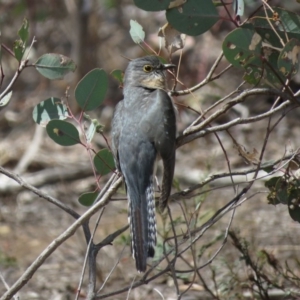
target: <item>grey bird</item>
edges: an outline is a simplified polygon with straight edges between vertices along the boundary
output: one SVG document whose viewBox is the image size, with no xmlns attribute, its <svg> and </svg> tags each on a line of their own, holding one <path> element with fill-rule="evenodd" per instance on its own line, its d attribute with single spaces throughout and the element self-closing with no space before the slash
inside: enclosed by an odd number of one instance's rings
<svg viewBox="0 0 300 300">
<path fill-rule="evenodd" d="M 156 160 L 162 159 L 164 169 L 159 207 L 162 212 L 165 208 L 170 195 L 174 172 L 175 163 L 176 137 L 176 117 L 173 103 L 166 90 L 165 70 L 176 67 L 171 64 L 162 64 L 156 56 L 147 56 L 130 61 L 124 75 L 124 99 L 117 104 L 112 121 L 112 150 L 118 171 L 122 173 L 124 177 L 129 204 L 128 215 L 132 244 L 132 253 L 136 263 L 136 267 L 139 272 L 146 272 L 147 258 L 154 256 L 156 243 L 156 230 L 154 181 Z"/>
</svg>

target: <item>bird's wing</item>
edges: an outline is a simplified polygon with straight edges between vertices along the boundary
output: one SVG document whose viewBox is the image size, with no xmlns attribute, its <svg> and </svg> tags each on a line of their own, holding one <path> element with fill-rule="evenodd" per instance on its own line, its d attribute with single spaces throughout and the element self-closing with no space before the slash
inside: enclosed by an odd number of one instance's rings
<svg viewBox="0 0 300 300">
<path fill-rule="evenodd" d="M 165 90 L 157 90 L 148 97 L 151 97 L 150 105 L 148 113 L 149 115 L 149 120 L 152 124 L 151 129 L 148 134 L 154 142 L 157 152 L 162 159 L 164 168 L 162 187 L 162 191 L 160 199 L 160 209 L 162 212 L 167 204 L 168 198 L 170 194 L 174 172 L 175 162 L 176 138 L 176 113 L 171 99 Z"/>
<path fill-rule="evenodd" d="M 125 102 L 121 101 L 116 105 L 112 122 L 112 132 L 111 130 L 112 136 L 112 146 L 111 144 L 112 152 L 114 157 L 116 168 L 120 171 L 121 171 L 119 161 L 118 149 L 119 145 L 119 139 L 123 124 L 123 111 L 124 103 Z"/>
</svg>

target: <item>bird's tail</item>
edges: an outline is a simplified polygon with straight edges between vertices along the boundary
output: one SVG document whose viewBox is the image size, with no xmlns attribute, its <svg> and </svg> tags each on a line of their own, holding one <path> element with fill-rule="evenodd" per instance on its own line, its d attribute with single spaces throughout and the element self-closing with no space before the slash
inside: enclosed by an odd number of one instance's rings
<svg viewBox="0 0 300 300">
<path fill-rule="evenodd" d="M 156 224 L 155 211 L 154 192 L 153 177 L 152 177 L 145 191 L 144 195 L 141 195 L 141 199 L 138 200 L 130 198 L 130 191 L 128 190 L 129 201 L 128 218 L 130 226 L 132 246 L 132 250 L 133 256 L 136 262 L 136 267 L 139 272 L 145 272 L 147 265 L 147 257 L 154 257 L 155 252 L 156 238 Z"/>
</svg>

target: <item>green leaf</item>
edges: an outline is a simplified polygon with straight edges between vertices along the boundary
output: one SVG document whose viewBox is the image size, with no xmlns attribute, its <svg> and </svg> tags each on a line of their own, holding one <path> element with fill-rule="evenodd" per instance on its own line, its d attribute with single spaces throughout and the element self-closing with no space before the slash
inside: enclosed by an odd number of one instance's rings
<svg viewBox="0 0 300 300">
<path fill-rule="evenodd" d="M 140 8 L 147 11 L 158 11 L 165 10 L 168 8 L 171 1 L 172 0 L 134 0 L 135 5 Z"/>
<path fill-rule="evenodd" d="M 281 73 L 286 77 L 289 77 L 294 76 L 297 74 L 299 67 L 299 59 L 300 45 L 300 41 L 296 39 L 291 39 L 285 46 L 281 52 L 278 59 L 278 68 Z"/>
<path fill-rule="evenodd" d="M 300 39 L 300 15 L 283 9 L 278 7 L 272 7 L 274 14 L 269 10 L 267 12 L 267 18 L 264 11 L 262 11 L 257 14 L 251 19 L 251 23 L 254 27 L 258 34 L 259 34 L 274 47 L 283 47 L 278 36 L 279 35 L 285 44 L 287 42 L 286 35 L 289 39 L 293 38 Z"/>
<path fill-rule="evenodd" d="M 115 169 L 115 166 L 113 156 L 111 152 L 107 149 L 102 149 L 95 155 L 94 160 L 94 164 L 99 174 L 104 175 L 108 174 L 109 173 Z"/>
<path fill-rule="evenodd" d="M 299 222 L 300 224 L 300 208 L 299 203 L 295 203 L 295 204 L 291 202 L 290 202 L 288 206 L 289 212 L 290 215 L 293 220 Z M 293 198 L 292 200 L 294 200 Z"/>
<path fill-rule="evenodd" d="M 277 66 L 278 55 L 279 55 L 278 51 L 265 47 L 263 51 L 262 46 L 262 38 L 253 28 L 238 28 L 227 35 L 222 46 L 226 59 L 234 66 L 245 69 L 244 80 L 251 84 L 256 85 L 266 86 L 274 88 L 280 88 L 285 78 L 279 73 Z M 264 59 L 261 59 L 263 55 Z"/>
<path fill-rule="evenodd" d="M 78 104 L 82 109 L 84 111 L 88 111 L 93 110 L 102 104 L 105 98 L 106 93 L 108 88 L 108 80 L 107 75 L 104 70 L 100 69 L 94 69 L 84 76 L 78 84 L 75 90 L 75 97 Z"/>
<path fill-rule="evenodd" d="M 123 82 L 124 72 L 120 70 L 116 69 L 117 70 L 113 70 L 111 73 L 111 74 L 115 79 L 119 81 L 120 85 L 123 85 Z"/>
<path fill-rule="evenodd" d="M 225 56 L 228 61 L 233 65 L 237 67 L 245 67 L 250 64 L 252 65 L 257 65 L 261 66 L 262 64 L 260 58 L 261 54 L 262 40 L 261 36 L 254 31 L 254 30 L 242 28 L 239 28 L 234 30 L 228 34 L 223 42 L 222 48 Z"/>
<path fill-rule="evenodd" d="M 288 205 L 289 213 L 291 217 L 294 221 L 300 222 L 300 181 L 296 179 L 294 180 L 289 182 L 288 193 L 289 191 Z"/>
<path fill-rule="evenodd" d="M 81 143 L 79 137 L 79 133 L 75 126 L 65 121 L 59 120 L 52 120 L 46 125 L 46 130 L 50 138 L 56 142 L 58 144 L 62 146 L 70 146 Z"/>
<path fill-rule="evenodd" d="M 27 19 L 25 18 L 23 21 L 23 23 L 21 27 L 18 32 L 18 34 L 24 44 L 25 46 L 28 40 L 29 34 L 29 23 Z"/>
<path fill-rule="evenodd" d="M 266 171 L 264 172 L 270 173 L 275 169 L 274 164 L 275 166 L 275 161 L 273 160 L 268 160 L 263 163 L 261 165 L 262 170 Z"/>
<path fill-rule="evenodd" d="M 279 71 L 277 67 L 277 63 L 279 54 L 278 51 L 269 48 L 265 48 L 265 62 L 260 61 L 258 58 L 254 60 L 250 64 L 246 66 L 246 72 L 243 78 L 246 81 L 251 84 L 263 86 L 271 87 L 276 89 L 282 87 L 284 81 L 284 77 Z"/>
<path fill-rule="evenodd" d="M 12 91 L 9 92 L 9 93 L 5 95 L 1 100 L 0 98 L 0 107 L 2 107 L 6 106 L 9 102 L 11 98 L 12 94 Z"/>
<path fill-rule="evenodd" d="M 131 37 L 136 44 L 139 44 L 144 41 L 145 37 L 145 32 L 144 32 L 142 27 L 137 21 L 131 20 L 130 21 L 130 33 Z"/>
<path fill-rule="evenodd" d="M 199 35 L 207 31 L 219 20 L 219 16 L 217 11 L 212 1 L 210 0 L 201 1 L 197 0 L 189 0 L 180 7 L 173 8 L 166 11 L 166 17 L 169 23 L 177 30 L 188 35 L 195 36 Z"/>
<path fill-rule="evenodd" d="M 88 207 L 92 205 L 95 201 L 96 200 L 99 193 L 98 191 L 94 192 L 91 192 L 85 193 L 81 195 L 80 196 L 78 200 L 81 205 Z"/>
<path fill-rule="evenodd" d="M 265 187 L 266 187 L 271 190 L 271 189 L 276 188 L 276 186 L 280 181 L 281 183 L 282 177 L 280 176 L 275 176 L 277 177 L 273 177 L 266 181 L 265 183 Z"/>
<path fill-rule="evenodd" d="M 38 72 L 45 77 L 51 80 L 58 79 L 62 79 L 66 74 L 70 72 L 74 72 L 76 68 L 76 66 L 73 60 L 67 57 L 60 54 L 53 53 L 49 53 L 43 55 L 38 59 L 34 65 Z"/>
<path fill-rule="evenodd" d="M 22 60 L 24 52 L 25 52 L 25 46 L 21 39 L 14 41 L 14 45 L 13 48 L 15 56 L 19 63 Z"/>
<path fill-rule="evenodd" d="M 269 49 L 267 50 L 269 50 L 267 55 L 265 55 L 265 58 L 268 63 L 264 63 L 265 68 L 265 72 L 264 72 L 261 84 L 263 86 L 271 87 L 276 89 L 281 88 L 284 84 L 284 80 L 285 80 L 284 76 L 280 73 L 277 66 L 279 54 L 279 52 L 275 50 Z"/>
<path fill-rule="evenodd" d="M 69 115 L 67 107 L 62 103 L 61 99 L 53 97 L 51 97 L 41 102 L 35 106 L 33 112 L 32 117 L 33 115 L 33 120 L 38 124 L 43 125 L 41 126 L 46 126 L 49 121 L 52 120 L 57 119 L 62 120 L 66 119 Z"/>
<path fill-rule="evenodd" d="M 288 202 L 288 196 L 289 198 L 288 191 L 288 185 L 286 179 L 283 177 L 274 177 L 265 182 L 265 186 L 270 190 L 270 194 L 268 195 L 268 199 L 270 204 L 276 205 L 280 203 L 286 205 Z"/>
</svg>

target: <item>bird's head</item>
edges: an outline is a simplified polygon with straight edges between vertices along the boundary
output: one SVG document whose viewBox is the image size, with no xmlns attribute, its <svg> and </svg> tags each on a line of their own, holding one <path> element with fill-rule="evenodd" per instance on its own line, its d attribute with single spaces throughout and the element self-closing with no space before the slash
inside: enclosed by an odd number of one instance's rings
<svg viewBox="0 0 300 300">
<path fill-rule="evenodd" d="M 144 87 L 150 89 L 165 89 L 166 85 L 165 80 L 165 70 L 177 67 L 172 64 L 164 64 L 155 56 L 147 56 L 145 57 L 139 58 L 131 61 L 128 66 L 125 72 L 124 81 L 124 87 L 131 86 L 139 86 Z"/>
</svg>

